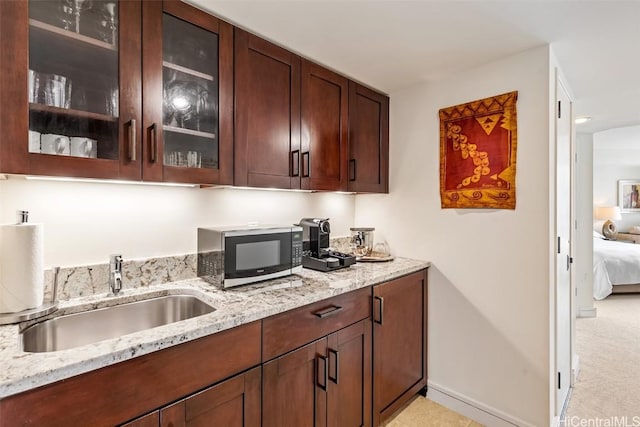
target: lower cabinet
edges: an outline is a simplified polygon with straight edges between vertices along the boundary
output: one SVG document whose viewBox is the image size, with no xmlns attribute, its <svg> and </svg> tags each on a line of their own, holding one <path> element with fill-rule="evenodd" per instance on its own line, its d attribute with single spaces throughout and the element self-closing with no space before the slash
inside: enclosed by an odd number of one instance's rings
<svg viewBox="0 0 640 427">
<path fill-rule="evenodd" d="M 260 426 L 261 408 L 261 367 L 253 369 L 184 399 L 171 405 L 127 423 L 122 427 L 184 427 L 207 426 L 222 426 L 229 427 Z"/>
<path fill-rule="evenodd" d="M 427 385 L 427 272 L 423 270 L 370 288 L 363 288 L 163 350 L 152 353 L 0 400 L 0 427 L 23 425 L 67 426 L 72 425 L 147 427 L 192 427 L 196 426 L 261 427 L 345 427 L 378 426 Z"/>
<path fill-rule="evenodd" d="M 222 386 L 227 379 L 244 372 L 246 376 L 253 367 L 260 366 L 261 321 L 257 321 L 179 345 L 138 357 L 0 400 L 0 427 L 11 427 L 21 425 L 46 426 L 115 426 L 145 414 L 189 396 L 193 396 L 192 405 L 187 404 L 188 413 L 198 412 L 196 403 L 203 402 L 193 394 L 216 384 Z M 148 419 L 141 419 L 139 426 L 148 426 Z"/>
<path fill-rule="evenodd" d="M 377 426 L 395 412 L 419 391 L 427 386 L 427 274 L 424 270 L 373 287 L 373 401 L 373 425 Z"/>
<path fill-rule="evenodd" d="M 367 319 L 330 335 L 327 340 L 328 347 L 327 354 L 327 426 L 338 427 L 367 426 L 371 425 L 371 321 Z"/>
<path fill-rule="evenodd" d="M 370 425 L 371 401 L 371 327 L 370 320 L 366 319 L 331 334 L 268 362 L 263 365 L 263 427 L 300 426 L 330 426 L 353 427 Z"/>
</svg>

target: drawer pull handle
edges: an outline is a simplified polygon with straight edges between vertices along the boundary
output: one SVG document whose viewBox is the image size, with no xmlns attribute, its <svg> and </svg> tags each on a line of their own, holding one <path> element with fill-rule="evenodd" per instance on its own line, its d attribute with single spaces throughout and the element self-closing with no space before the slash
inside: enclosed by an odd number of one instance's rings
<svg viewBox="0 0 640 427">
<path fill-rule="evenodd" d="M 321 389 L 325 391 L 327 390 L 328 376 L 327 361 L 327 357 L 318 354 L 317 359 L 317 384 Z M 322 372 L 320 369 L 320 363 L 322 360 Z M 323 382 L 320 382 L 321 378 Z"/>
<path fill-rule="evenodd" d="M 340 311 L 344 307 L 333 305 L 331 306 L 311 313 L 320 318 L 324 318 L 332 315 L 335 314 Z"/>
<path fill-rule="evenodd" d="M 374 318 L 374 322 L 379 324 L 382 325 L 383 323 L 384 302 L 384 301 L 383 297 L 374 296 L 374 304 L 376 300 L 379 301 L 378 307 L 378 319 L 375 318 L 375 315 Z"/>
<path fill-rule="evenodd" d="M 338 379 L 339 375 L 339 354 L 338 350 L 330 349 L 328 350 L 329 354 L 329 365 L 331 365 L 331 357 L 332 353 L 334 355 L 335 363 L 334 376 L 328 375 L 328 378 L 334 382 L 336 384 L 340 383 Z"/>
</svg>

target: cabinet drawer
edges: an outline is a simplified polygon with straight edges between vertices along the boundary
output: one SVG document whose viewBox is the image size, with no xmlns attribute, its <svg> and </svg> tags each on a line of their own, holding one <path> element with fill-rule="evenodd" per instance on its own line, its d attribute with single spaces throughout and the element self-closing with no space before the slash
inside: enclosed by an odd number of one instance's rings
<svg viewBox="0 0 640 427">
<path fill-rule="evenodd" d="M 268 318 L 263 321 L 263 362 L 271 359 L 358 321 L 369 317 L 371 312 L 370 296 L 371 288 L 363 288 L 358 290 L 324 300 Z"/>
</svg>

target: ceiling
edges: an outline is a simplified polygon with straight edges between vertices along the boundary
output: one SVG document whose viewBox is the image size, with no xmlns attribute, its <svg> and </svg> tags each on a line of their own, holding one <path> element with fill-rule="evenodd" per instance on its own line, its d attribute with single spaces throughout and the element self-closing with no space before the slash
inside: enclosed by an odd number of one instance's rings
<svg viewBox="0 0 640 427">
<path fill-rule="evenodd" d="M 435 81 L 448 75 L 544 44 L 551 44 L 573 93 L 575 116 L 592 116 L 591 122 L 576 126 L 577 132 L 590 133 L 618 127 L 640 124 L 640 56 L 637 52 L 640 44 L 640 2 L 609 0 L 503 0 L 499 1 L 479 0 L 287 0 L 189 0 L 190 2 L 248 30 L 361 82 L 391 94 L 395 91 L 423 81 Z"/>
</svg>

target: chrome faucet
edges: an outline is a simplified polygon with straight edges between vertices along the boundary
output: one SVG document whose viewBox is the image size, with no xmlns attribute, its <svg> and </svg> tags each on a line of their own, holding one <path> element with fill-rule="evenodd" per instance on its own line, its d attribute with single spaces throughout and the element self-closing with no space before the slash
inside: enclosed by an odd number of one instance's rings
<svg viewBox="0 0 640 427">
<path fill-rule="evenodd" d="M 116 296 L 122 288 L 122 255 L 111 255 L 110 260 L 110 276 L 109 283 L 111 291 Z"/>
</svg>

